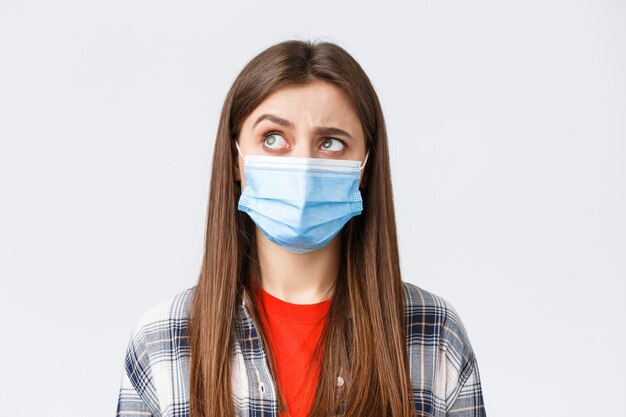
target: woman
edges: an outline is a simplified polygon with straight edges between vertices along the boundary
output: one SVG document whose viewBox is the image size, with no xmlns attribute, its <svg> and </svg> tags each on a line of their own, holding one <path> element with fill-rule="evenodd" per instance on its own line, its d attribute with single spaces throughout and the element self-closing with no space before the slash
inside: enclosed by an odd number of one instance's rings
<svg viewBox="0 0 626 417">
<path fill-rule="evenodd" d="M 274 45 L 253 58 L 239 74 L 226 97 L 219 124 L 213 158 L 204 255 L 198 284 L 149 310 L 137 324 L 128 346 L 117 411 L 119 416 L 330 416 L 485 416 L 477 361 L 463 325 L 453 306 L 445 299 L 401 280 L 385 123 L 377 95 L 362 68 L 345 50 L 335 44 L 291 40 Z"/>
</svg>

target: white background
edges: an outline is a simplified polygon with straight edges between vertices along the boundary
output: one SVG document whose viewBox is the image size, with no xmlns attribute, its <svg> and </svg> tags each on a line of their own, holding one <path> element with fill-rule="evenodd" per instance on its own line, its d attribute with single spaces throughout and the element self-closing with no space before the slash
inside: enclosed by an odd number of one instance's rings
<svg viewBox="0 0 626 417">
<path fill-rule="evenodd" d="M 487 414 L 494 417 L 624 415 L 626 333 L 624 304 L 626 263 L 626 1 L 425 1 L 390 4 L 357 2 L 279 2 L 49 1 L 1 0 L 0 9 L 0 315 L 2 322 L 0 397 L 3 416 L 114 416 L 125 348 L 133 325 L 148 308 L 195 284 L 200 265 L 214 136 L 223 99 L 238 72 L 253 56 L 273 44 L 289 38 L 330 40 L 347 49 L 367 71 L 380 97 L 387 122 L 404 279 L 449 300 L 461 315 L 479 362 Z"/>
</svg>

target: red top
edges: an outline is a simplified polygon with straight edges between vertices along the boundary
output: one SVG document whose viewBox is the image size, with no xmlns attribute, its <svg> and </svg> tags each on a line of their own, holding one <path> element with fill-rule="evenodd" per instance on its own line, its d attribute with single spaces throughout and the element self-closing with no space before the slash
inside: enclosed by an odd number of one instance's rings
<svg viewBox="0 0 626 417">
<path fill-rule="evenodd" d="M 267 317 L 261 313 L 261 320 L 269 345 L 277 366 L 278 382 L 283 393 L 289 410 L 287 414 L 280 414 L 279 417 L 295 417 L 306 416 L 311 405 L 319 377 L 319 360 L 312 363 L 313 370 L 306 370 L 320 339 L 321 333 L 330 305 L 330 299 L 314 304 L 295 304 L 287 302 L 273 296 L 261 288 L 257 292 L 257 299 L 264 305 Z"/>
</svg>

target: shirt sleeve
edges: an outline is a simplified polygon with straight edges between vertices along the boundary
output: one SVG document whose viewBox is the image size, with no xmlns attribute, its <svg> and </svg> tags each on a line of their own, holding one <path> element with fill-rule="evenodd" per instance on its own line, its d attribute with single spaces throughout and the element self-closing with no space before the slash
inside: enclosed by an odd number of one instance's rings
<svg viewBox="0 0 626 417">
<path fill-rule="evenodd" d="M 124 370 L 119 392 L 116 417 L 121 417 L 140 416 L 153 417 L 153 414 L 150 409 L 138 393 L 132 384 L 126 372 Z"/>
<path fill-rule="evenodd" d="M 143 341 L 141 332 L 134 331 L 126 349 L 124 369 L 123 369 L 118 398 L 116 417 L 161 417 L 156 399 L 156 391 L 154 388 L 149 355 L 146 345 Z"/>
<path fill-rule="evenodd" d="M 451 403 L 449 404 L 446 415 L 453 417 L 486 417 L 479 372 L 475 357 L 474 357 L 472 366 L 467 377 L 458 390 Z"/>
<path fill-rule="evenodd" d="M 486 417 L 479 370 L 477 359 L 469 339 L 465 326 L 453 306 L 448 303 L 449 313 L 444 324 L 444 338 L 446 346 L 445 355 L 447 380 L 446 385 L 446 416 L 455 417 Z"/>
</svg>

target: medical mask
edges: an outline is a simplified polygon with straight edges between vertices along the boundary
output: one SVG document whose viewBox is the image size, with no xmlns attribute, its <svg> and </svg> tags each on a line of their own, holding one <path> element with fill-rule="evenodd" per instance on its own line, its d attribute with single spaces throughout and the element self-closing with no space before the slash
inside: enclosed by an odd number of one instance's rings
<svg viewBox="0 0 626 417">
<path fill-rule="evenodd" d="M 332 159 L 258 155 L 244 156 L 236 142 L 237 149 L 245 162 L 244 175 L 247 183 L 238 202 L 238 210 L 246 212 L 269 240 L 294 253 L 303 254 L 320 248 L 328 244 L 352 217 L 361 214 L 363 208 L 361 194 L 358 188 L 361 171 L 367 162 L 368 152 L 361 167 L 360 161 Z"/>
</svg>

